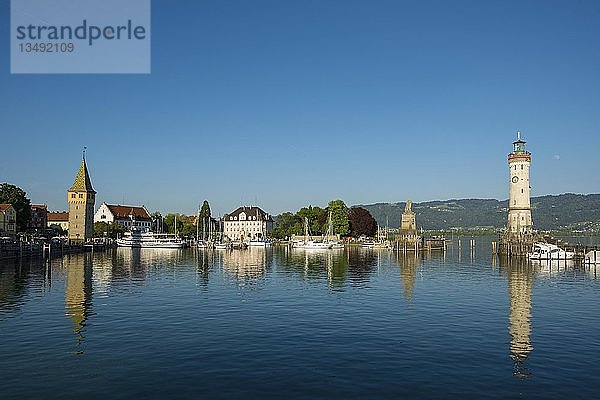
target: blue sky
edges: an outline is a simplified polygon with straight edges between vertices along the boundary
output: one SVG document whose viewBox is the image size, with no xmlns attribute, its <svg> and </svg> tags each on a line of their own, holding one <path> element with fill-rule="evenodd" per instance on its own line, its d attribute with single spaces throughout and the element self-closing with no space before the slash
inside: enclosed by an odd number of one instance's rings
<svg viewBox="0 0 600 400">
<path fill-rule="evenodd" d="M 151 210 L 193 212 L 201 201 L 208 198 L 215 214 L 228 212 L 240 205 L 257 204 L 273 214 L 310 204 L 321 205 L 337 197 L 349 204 L 464 198 L 508 198 L 507 157 L 519 128 L 532 154 L 532 195 L 600 192 L 598 161 L 600 139 L 600 1 L 152 1 L 152 72 L 148 75 L 11 75 L 9 55 L 9 1 L 0 0 L 0 124 L 3 154 L 0 158 L 0 179 L 23 187 L 34 203 L 45 203 L 53 210 L 66 209 L 66 190 L 74 179 L 83 146 L 88 146 L 87 159 L 98 202 L 144 204 Z"/>
</svg>

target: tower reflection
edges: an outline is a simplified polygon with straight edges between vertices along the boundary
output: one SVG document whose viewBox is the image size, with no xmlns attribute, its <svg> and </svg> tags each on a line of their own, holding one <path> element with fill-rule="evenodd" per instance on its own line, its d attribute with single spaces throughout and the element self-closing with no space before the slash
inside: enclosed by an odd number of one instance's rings
<svg viewBox="0 0 600 400">
<path fill-rule="evenodd" d="M 79 355 L 84 354 L 83 344 L 85 337 L 85 332 L 86 322 L 88 318 L 92 313 L 92 259 L 90 254 L 82 254 L 70 258 L 66 266 L 65 310 L 65 314 L 70 318 L 72 325 L 72 331 L 76 340 L 75 349 L 74 354 Z"/>
<path fill-rule="evenodd" d="M 415 286 L 417 266 L 420 262 L 418 254 L 399 254 L 400 272 L 400 276 L 402 281 L 403 287 L 404 299 L 408 302 L 412 301 Z"/>
<path fill-rule="evenodd" d="M 507 273 L 510 308 L 508 329 L 511 336 L 510 349 L 510 355 L 513 361 L 513 376 L 523 379 L 529 378 L 531 374 L 527 364 L 527 359 L 533 348 L 531 340 L 531 314 L 532 300 L 533 276 L 533 268 L 527 264 L 527 260 L 516 261 L 514 259 L 512 263 L 507 264 L 506 269 Z"/>
</svg>

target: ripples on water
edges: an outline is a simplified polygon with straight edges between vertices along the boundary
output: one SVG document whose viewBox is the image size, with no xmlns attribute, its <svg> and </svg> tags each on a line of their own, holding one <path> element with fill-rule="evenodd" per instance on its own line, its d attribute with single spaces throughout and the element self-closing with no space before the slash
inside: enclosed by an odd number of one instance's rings
<svg viewBox="0 0 600 400">
<path fill-rule="evenodd" d="M 281 247 L 221 252 L 119 249 L 106 253 L 71 255 L 45 263 L 36 259 L 0 263 L 0 391 L 4 398 L 41 397 L 58 398 L 93 395 L 98 397 L 315 398 L 379 398 L 405 396 L 423 398 L 561 398 L 575 394 L 582 398 L 594 398 L 599 390 L 600 316 L 595 309 L 600 299 L 598 271 L 569 264 L 505 264 L 492 257 L 488 239 L 479 239 L 476 250 L 451 248 L 446 254 L 419 255 L 351 248 L 338 251 L 305 251 Z"/>
</svg>

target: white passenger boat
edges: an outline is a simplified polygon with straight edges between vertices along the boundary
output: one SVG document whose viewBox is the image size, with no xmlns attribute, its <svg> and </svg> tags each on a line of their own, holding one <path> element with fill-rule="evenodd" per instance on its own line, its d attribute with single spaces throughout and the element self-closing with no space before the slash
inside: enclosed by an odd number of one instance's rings
<svg viewBox="0 0 600 400">
<path fill-rule="evenodd" d="M 546 243 L 535 243 L 533 247 L 533 252 L 529 254 L 529 259 L 534 260 L 568 260 L 573 259 L 575 253 L 566 251 L 562 249 L 555 245 Z"/>
<path fill-rule="evenodd" d="M 125 233 L 122 235 L 124 236 L 116 240 L 118 247 L 141 248 L 162 248 L 179 249 L 184 247 L 184 242 L 175 235 L 169 234 L 156 234 L 150 231 L 142 231 L 136 229 Z"/>
</svg>

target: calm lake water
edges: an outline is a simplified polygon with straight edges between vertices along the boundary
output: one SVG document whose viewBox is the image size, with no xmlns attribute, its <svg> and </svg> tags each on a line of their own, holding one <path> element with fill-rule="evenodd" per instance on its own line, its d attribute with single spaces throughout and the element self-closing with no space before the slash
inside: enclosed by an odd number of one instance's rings
<svg viewBox="0 0 600 400">
<path fill-rule="evenodd" d="M 444 255 L 408 255 L 357 248 L 325 252 L 294 250 L 283 247 L 240 251 L 152 250 L 117 249 L 112 252 L 66 256 L 46 264 L 39 259 L 0 263 L 0 391 L 2 398 L 195 398 L 462 398 L 597 398 L 600 386 L 600 269 L 570 265 L 506 265 L 492 258 L 490 240 L 479 238 L 472 254 L 465 239 L 460 253 L 456 245 Z"/>
</svg>

